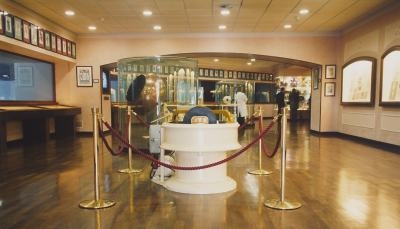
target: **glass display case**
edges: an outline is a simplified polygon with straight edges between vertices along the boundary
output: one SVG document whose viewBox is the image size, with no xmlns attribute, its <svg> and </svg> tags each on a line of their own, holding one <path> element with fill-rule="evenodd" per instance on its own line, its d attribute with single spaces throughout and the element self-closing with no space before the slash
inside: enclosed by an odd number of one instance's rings
<svg viewBox="0 0 400 229">
<path fill-rule="evenodd" d="M 216 83 L 215 92 L 215 102 L 218 104 L 227 104 L 234 103 L 234 98 L 235 94 L 239 91 L 241 91 L 245 93 L 248 99 L 248 103 L 254 103 L 254 83 L 249 81 L 220 81 Z"/>
</svg>

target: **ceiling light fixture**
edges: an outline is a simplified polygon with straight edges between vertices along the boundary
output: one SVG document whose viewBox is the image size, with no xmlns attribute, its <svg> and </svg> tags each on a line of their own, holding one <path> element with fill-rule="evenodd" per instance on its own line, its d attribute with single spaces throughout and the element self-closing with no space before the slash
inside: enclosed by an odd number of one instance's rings
<svg viewBox="0 0 400 229">
<path fill-rule="evenodd" d="M 232 8 L 228 5 L 221 5 L 220 8 L 220 14 L 223 16 L 228 16 L 230 13 L 230 8 Z"/>
<path fill-rule="evenodd" d="M 220 59 L 216 58 L 212 61 L 217 62 L 219 62 L 219 60 Z"/>
<path fill-rule="evenodd" d="M 145 16 L 151 16 L 152 15 L 152 11 L 148 10 L 145 10 L 141 13 Z"/>
<path fill-rule="evenodd" d="M 299 10 L 299 12 L 301 15 L 305 15 L 309 13 L 309 10 L 304 8 L 304 9 Z"/>
<path fill-rule="evenodd" d="M 292 25 L 290 24 L 285 24 L 283 27 L 286 29 L 291 29 L 292 27 Z"/>
<path fill-rule="evenodd" d="M 218 26 L 219 30 L 225 30 L 227 28 L 226 25 L 220 25 Z"/>
<path fill-rule="evenodd" d="M 250 62 L 255 62 L 257 60 L 254 58 L 249 59 L 252 61 Z"/>
<path fill-rule="evenodd" d="M 75 12 L 71 10 L 66 10 L 65 13 L 65 15 L 70 16 L 76 15 L 75 14 Z"/>
<path fill-rule="evenodd" d="M 159 25 L 154 25 L 153 28 L 154 30 L 158 31 L 162 29 L 163 28 Z"/>
<path fill-rule="evenodd" d="M 88 26 L 88 29 L 91 31 L 93 31 L 97 29 L 96 26 Z"/>
<path fill-rule="evenodd" d="M 249 66 L 253 64 L 251 62 L 247 62 L 247 66 L 248 64 Z"/>
</svg>

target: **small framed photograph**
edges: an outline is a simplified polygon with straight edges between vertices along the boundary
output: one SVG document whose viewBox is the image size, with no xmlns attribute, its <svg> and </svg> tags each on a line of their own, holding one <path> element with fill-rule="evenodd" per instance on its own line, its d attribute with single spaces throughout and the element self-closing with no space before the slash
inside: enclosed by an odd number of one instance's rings
<svg viewBox="0 0 400 229">
<path fill-rule="evenodd" d="M 57 53 L 62 54 L 62 39 L 61 37 L 57 35 L 56 37 L 57 49 Z"/>
<path fill-rule="evenodd" d="M 67 40 L 67 56 L 71 57 L 72 55 L 72 53 L 71 42 Z"/>
<path fill-rule="evenodd" d="M 38 29 L 38 46 L 42 48 L 44 48 L 44 30 L 42 29 Z"/>
<path fill-rule="evenodd" d="M 38 46 L 38 35 L 37 26 L 33 24 L 30 25 L 30 30 L 31 44 L 37 46 Z"/>
<path fill-rule="evenodd" d="M 315 67 L 317 68 L 313 68 L 312 71 L 311 75 L 313 88 L 314 90 L 318 90 L 319 86 L 320 78 L 320 67 Z"/>
<path fill-rule="evenodd" d="M 56 34 L 52 33 L 50 34 L 51 40 L 50 38 L 51 42 L 51 51 L 56 52 L 57 52 L 57 47 L 56 38 Z"/>
<path fill-rule="evenodd" d="M 202 77 L 204 73 L 203 68 L 200 68 L 199 71 L 199 76 Z"/>
<path fill-rule="evenodd" d="M 76 72 L 77 86 L 80 87 L 92 87 L 93 85 L 92 66 L 77 66 L 76 68 Z"/>
<path fill-rule="evenodd" d="M 209 70 L 208 69 L 204 69 L 204 76 L 207 77 L 209 76 Z"/>
<path fill-rule="evenodd" d="M 237 71 L 234 71 L 233 74 L 233 78 L 236 79 L 237 79 Z"/>
<path fill-rule="evenodd" d="M 214 77 L 214 70 L 213 69 L 209 69 L 209 75 L 210 77 Z"/>
<path fill-rule="evenodd" d="M 30 23 L 26 21 L 23 21 L 23 41 L 27 43 L 31 43 L 30 28 Z"/>
<path fill-rule="evenodd" d="M 18 40 L 22 40 L 23 39 L 22 30 L 22 19 L 18 17 L 14 16 L 14 38 Z"/>
<path fill-rule="evenodd" d="M 48 31 L 44 31 L 44 42 L 45 46 L 44 46 L 46 50 L 51 50 L 51 43 L 50 32 Z"/>
<path fill-rule="evenodd" d="M 336 79 L 336 65 L 326 65 L 325 70 L 325 78 L 328 79 Z"/>
<path fill-rule="evenodd" d="M 73 41 L 71 44 L 71 54 L 72 58 L 74 58 L 75 60 L 76 56 L 76 45 Z"/>
<path fill-rule="evenodd" d="M 335 96 L 335 86 L 336 86 L 335 82 L 326 82 L 325 85 L 325 91 L 324 96 L 328 97 L 331 96 Z"/>
<path fill-rule="evenodd" d="M 4 12 L 0 10 L 0 34 L 3 34 L 4 32 L 4 28 L 3 23 L 4 25 L 3 21 L 4 23 L 4 17 L 3 16 Z"/>
<path fill-rule="evenodd" d="M 67 43 L 66 39 L 62 38 L 62 54 L 65 55 L 67 54 Z"/>
<path fill-rule="evenodd" d="M 5 23 L 5 35 L 9 37 L 14 37 L 13 28 L 13 19 L 12 15 L 8 15 L 10 14 L 6 15 L 5 15 L 4 19 Z"/>
</svg>

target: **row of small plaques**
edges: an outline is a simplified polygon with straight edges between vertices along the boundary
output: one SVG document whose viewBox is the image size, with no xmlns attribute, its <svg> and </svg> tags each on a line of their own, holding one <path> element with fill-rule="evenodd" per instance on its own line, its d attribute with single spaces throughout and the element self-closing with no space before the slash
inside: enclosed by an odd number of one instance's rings
<svg viewBox="0 0 400 229">
<path fill-rule="evenodd" d="M 129 64 L 125 64 L 122 69 L 117 69 L 120 71 L 130 73 L 149 73 L 168 74 L 174 74 L 175 70 L 176 72 L 180 69 L 184 69 L 186 72 L 187 67 L 176 66 L 158 65 L 143 65 Z"/>
<path fill-rule="evenodd" d="M 0 35 L 4 35 L 29 44 L 69 57 L 76 58 L 76 44 L 73 42 L 47 30 L 42 29 L 35 25 L 18 17 L 4 12 L 5 11 L 0 10 Z"/>
<path fill-rule="evenodd" d="M 200 68 L 199 71 L 199 77 L 221 78 L 232 79 L 241 79 L 250 80 L 269 81 L 273 81 L 273 75 L 268 73 L 245 72 L 216 69 L 210 69 Z"/>
</svg>

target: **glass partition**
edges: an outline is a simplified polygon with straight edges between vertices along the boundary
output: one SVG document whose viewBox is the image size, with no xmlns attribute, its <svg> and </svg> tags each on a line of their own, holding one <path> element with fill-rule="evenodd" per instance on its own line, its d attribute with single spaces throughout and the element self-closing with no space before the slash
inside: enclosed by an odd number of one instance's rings
<svg viewBox="0 0 400 229">
<path fill-rule="evenodd" d="M 54 74 L 54 64 L 14 54 L 0 50 L 0 104 L 5 104 L 20 103 L 24 102 L 29 103 L 55 103 Z"/>
</svg>

